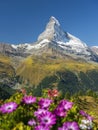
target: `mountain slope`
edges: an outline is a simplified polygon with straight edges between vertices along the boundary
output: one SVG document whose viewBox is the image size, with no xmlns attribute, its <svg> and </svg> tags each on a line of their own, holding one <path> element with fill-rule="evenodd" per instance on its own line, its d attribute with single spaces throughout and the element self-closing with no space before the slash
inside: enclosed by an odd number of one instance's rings
<svg viewBox="0 0 98 130">
<path fill-rule="evenodd" d="M 13 89 L 12 91 L 12 89 L 16 83 L 15 76 L 15 74 L 16 76 L 15 71 L 11 63 L 11 59 L 8 57 L 0 54 L 0 99 L 3 98 L 4 99 L 9 97 L 14 91 Z"/>
<path fill-rule="evenodd" d="M 22 83 L 28 86 L 32 86 L 33 89 L 36 88 L 35 93 L 37 93 L 39 95 L 42 89 L 45 88 L 49 88 L 56 87 L 61 91 L 64 93 L 67 91 L 68 91 L 73 94 L 81 90 L 82 91 L 88 91 L 86 90 L 91 89 L 95 91 L 98 91 L 98 86 L 97 88 L 98 80 L 97 82 L 98 76 L 98 65 L 96 64 L 87 63 L 79 61 L 76 61 L 72 59 L 64 59 L 60 57 L 59 58 L 55 56 L 54 58 L 52 55 L 42 54 L 44 55 L 38 56 L 33 56 L 28 58 L 23 62 L 22 63 L 17 70 L 17 76 L 19 76 Z"/>
<path fill-rule="evenodd" d="M 3 54 L 10 55 L 15 53 L 15 49 L 9 44 L 5 43 L 7 44 L 3 43 L 0 43 L 0 53 Z"/>
</svg>

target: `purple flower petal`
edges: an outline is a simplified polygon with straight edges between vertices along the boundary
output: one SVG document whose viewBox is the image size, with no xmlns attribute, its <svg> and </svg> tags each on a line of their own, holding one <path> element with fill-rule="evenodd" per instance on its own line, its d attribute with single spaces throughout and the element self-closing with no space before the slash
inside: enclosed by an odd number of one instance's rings
<svg viewBox="0 0 98 130">
<path fill-rule="evenodd" d="M 79 113 L 83 116 L 87 118 L 88 120 L 92 121 L 93 119 L 94 118 L 82 110 L 81 109 Z"/>
<path fill-rule="evenodd" d="M 66 116 L 67 112 L 61 107 L 58 106 L 55 110 L 55 112 L 54 110 L 55 115 L 62 117 Z"/>
<path fill-rule="evenodd" d="M 28 125 L 33 126 L 37 125 L 36 124 L 35 120 L 33 119 L 32 119 L 28 121 Z"/>
<path fill-rule="evenodd" d="M 86 118 L 90 121 L 93 121 L 94 118 L 92 116 L 88 115 L 87 116 Z"/>
<path fill-rule="evenodd" d="M 59 106 L 63 107 L 63 108 L 67 111 L 72 108 L 73 104 L 73 103 L 66 100 L 61 100 Z"/>
<path fill-rule="evenodd" d="M 79 130 L 79 127 L 78 123 L 74 121 L 75 122 L 68 122 L 64 123 L 65 129 L 67 126 L 68 129 L 75 130 Z"/>
<path fill-rule="evenodd" d="M 29 96 L 25 96 L 24 98 L 23 96 L 22 102 L 25 104 L 32 104 L 36 102 L 36 97 Z"/>
<path fill-rule="evenodd" d="M 34 112 L 34 115 L 38 117 L 39 116 L 43 113 L 44 113 L 48 110 L 42 109 L 38 109 L 38 110 Z"/>
<path fill-rule="evenodd" d="M 59 127 L 58 130 L 80 130 L 79 127 L 78 123 L 76 122 L 65 122 L 62 127 Z"/>
<path fill-rule="evenodd" d="M 41 99 L 40 99 L 39 103 L 38 103 L 41 109 L 42 108 L 43 109 L 47 109 L 53 101 L 49 99 L 45 99 L 43 98 Z"/>
<path fill-rule="evenodd" d="M 40 126 L 36 126 L 34 130 L 51 130 L 46 126 L 38 125 Z"/>
<path fill-rule="evenodd" d="M 58 116 L 62 117 L 66 116 L 68 110 L 72 108 L 73 104 L 73 103 L 66 100 L 61 100 L 59 104 L 55 110 L 54 113 Z"/>
<path fill-rule="evenodd" d="M 87 113 L 85 111 L 81 110 L 80 109 L 80 113 L 79 111 L 80 115 L 85 116 L 87 116 Z"/>
</svg>

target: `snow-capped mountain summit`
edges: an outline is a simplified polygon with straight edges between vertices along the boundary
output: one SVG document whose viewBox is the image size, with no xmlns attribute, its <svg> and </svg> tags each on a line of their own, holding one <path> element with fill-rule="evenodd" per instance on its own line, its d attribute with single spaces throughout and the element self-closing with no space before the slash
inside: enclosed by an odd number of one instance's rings
<svg viewBox="0 0 98 130">
<path fill-rule="evenodd" d="M 91 48 L 87 46 L 87 44 L 82 41 L 78 38 L 69 33 L 64 31 L 61 27 L 59 22 L 54 16 L 50 17 L 49 21 L 46 26 L 45 30 L 38 36 L 38 40 L 34 43 L 31 44 L 27 43 L 16 45 L 8 45 L 12 47 L 9 47 L 14 51 L 11 51 L 11 54 L 18 55 L 26 56 L 29 55 L 41 55 L 43 53 L 51 53 L 55 54 L 59 53 L 62 56 L 71 56 L 71 57 L 76 59 L 77 58 L 81 58 L 88 61 L 93 60 L 98 62 L 98 54 L 94 52 Z M 8 50 L 7 51 L 8 53 Z M 55 52 L 57 53 L 54 53 Z"/>
<path fill-rule="evenodd" d="M 88 57 L 88 60 L 93 59 L 91 58 L 93 54 L 93 53 L 89 47 L 88 48 L 87 44 L 82 41 L 78 38 L 74 36 L 67 32 L 64 32 L 60 25 L 59 21 L 54 17 L 52 16 L 49 20 L 48 24 L 46 26 L 45 30 L 39 35 L 37 43 L 35 46 L 35 47 L 37 51 L 38 54 L 38 51 L 36 47 L 37 46 L 39 45 L 41 49 L 43 45 L 44 47 L 48 46 L 49 46 L 49 47 L 54 49 L 54 50 L 59 52 L 65 54 L 73 56 L 74 55 L 78 57 L 85 58 L 87 59 Z M 97 56 L 92 57 L 94 58 Z M 39 52 L 41 53 L 40 50 Z M 49 42 L 46 42 L 47 41 Z M 39 47 L 38 48 L 39 50 Z"/>
<path fill-rule="evenodd" d="M 66 34 L 62 29 L 60 25 L 60 24 L 56 18 L 52 16 L 49 21 L 47 25 L 46 24 L 46 28 L 44 32 L 39 35 L 38 40 L 39 41 L 43 40 L 44 39 L 49 39 L 47 40 L 58 42 L 56 41 L 66 42 L 67 41 L 66 36 Z"/>
<path fill-rule="evenodd" d="M 40 34 L 38 38 L 38 43 L 41 44 L 39 43 L 46 39 L 52 43 L 52 44 L 55 43 L 56 43 L 56 46 L 57 46 L 61 49 L 62 49 L 65 54 L 64 50 L 65 51 L 70 53 L 90 55 L 90 52 L 88 50 L 88 45 L 87 47 L 86 43 L 83 42 L 79 39 L 67 32 L 64 32 L 60 25 L 59 21 L 54 17 L 52 16 L 49 21 L 47 25 L 46 26 L 45 31 Z M 45 43 L 44 41 L 43 44 Z M 55 44 L 53 45 L 54 46 Z"/>
</svg>

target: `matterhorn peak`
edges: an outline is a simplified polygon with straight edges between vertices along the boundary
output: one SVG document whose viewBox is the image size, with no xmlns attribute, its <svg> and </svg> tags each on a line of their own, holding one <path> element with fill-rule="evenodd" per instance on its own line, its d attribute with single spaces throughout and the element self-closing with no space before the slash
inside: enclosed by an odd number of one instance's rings
<svg viewBox="0 0 98 130">
<path fill-rule="evenodd" d="M 49 41 L 53 41 L 58 42 L 58 41 L 65 42 L 67 41 L 66 36 L 66 34 L 62 29 L 59 22 L 55 17 L 51 16 L 47 25 L 46 26 L 45 31 L 40 34 L 38 38 L 38 41 L 43 41 L 41 40 L 48 39 Z"/>
<path fill-rule="evenodd" d="M 60 24 L 58 20 L 53 16 L 51 16 L 49 22 L 52 22 L 57 25 L 60 26 Z"/>
</svg>

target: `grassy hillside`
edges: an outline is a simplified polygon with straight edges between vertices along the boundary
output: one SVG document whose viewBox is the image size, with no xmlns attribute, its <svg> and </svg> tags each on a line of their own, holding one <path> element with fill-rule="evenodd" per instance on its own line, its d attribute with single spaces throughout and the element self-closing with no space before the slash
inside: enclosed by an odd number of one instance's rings
<svg viewBox="0 0 98 130">
<path fill-rule="evenodd" d="M 56 87 L 64 92 L 66 91 L 70 91 L 72 93 L 79 92 L 77 91 L 82 90 L 85 92 L 87 89 L 91 89 L 95 91 L 97 90 L 98 92 L 98 65 L 93 63 L 94 64 L 84 62 L 82 61 L 76 61 L 71 59 L 67 59 L 57 58 L 55 55 L 54 57 L 50 55 L 45 55 L 41 56 L 35 56 L 29 57 L 23 61 L 20 65 L 17 70 L 17 74 L 20 78 L 20 79 L 23 84 L 27 84 L 29 86 L 34 86 L 38 88 L 35 91 L 40 93 L 40 90 L 43 88 L 52 87 Z"/>
<path fill-rule="evenodd" d="M 15 73 L 13 67 L 11 65 L 11 59 L 8 57 L 0 54 L 0 75 L 2 75 L 3 77 L 4 74 L 10 76 L 8 77 L 12 77 L 14 74 Z"/>
<path fill-rule="evenodd" d="M 41 81 L 43 79 L 47 76 L 51 76 L 55 74 L 57 71 L 61 71 L 68 70 L 75 72 L 81 72 L 79 71 L 85 72 L 89 70 L 98 69 L 98 65 L 94 64 L 96 65 L 92 64 L 83 62 L 78 62 L 74 60 L 67 60 L 55 58 L 47 57 L 48 56 L 44 57 L 38 56 L 34 57 L 33 55 L 33 57 L 29 57 L 21 63 L 22 64 L 18 67 L 17 71 L 17 75 L 19 75 L 22 79 L 22 80 L 26 81 L 24 80 L 29 80 L 29 82 L 35 85 L 38 85 Z"/>
</svg>

